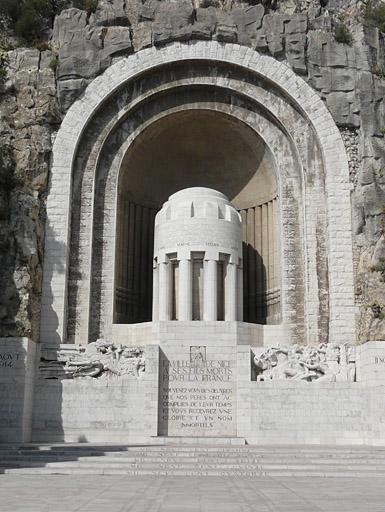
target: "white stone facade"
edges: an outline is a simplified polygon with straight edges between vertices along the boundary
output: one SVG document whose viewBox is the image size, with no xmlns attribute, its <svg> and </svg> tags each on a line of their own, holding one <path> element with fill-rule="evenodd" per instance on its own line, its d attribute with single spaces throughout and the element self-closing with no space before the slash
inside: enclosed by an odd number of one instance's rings
<svg viewBox="0 0 385 512">
<path fill-rule="evenodd" d="M 266 347 L 249 347 L 241 322 L 163 322 L 158 327 L 158 334 L 154 333 L 155 344 L 147 344 L 144 348 L 146 369 L 138 375 L 107 376 L 99 378 L 83 377 L 68 379 L 55 379 L 53 374 L 33 376 L 35 364 L 36 345 L 25 339 L 6 341 L 2 339 L 1 361 L 8 364 L 1 370 L 2 412 L 1 442 L 35 441 L 40 442 L 157 442 L 155 437 L 165 435 L 189 436 L 216 435 L 244 439 L 250 444 L 272 444 L 385 445 L 384 425 L 385 417 L 384 383 L 385 342 L 371 342 L 356 348 L 355 361 L 357 370 L 356 381 L 314 382 L 283 378 L 274 381 L 260 381 L 252 377 L 253 354 L 265 351 Z M 61 355 L 81 348 L 66 344 L 61 347 Z M 40 354 L 47 358 L 47 351 Z"/>
<path fill-rule="evenodd" d="M 82 137 L 88 125 L 96 120 L 101 108 L 123 87 L 142 75 L 175 63 L 216 63 L 246 71 L 258 80 L 273 85 L 281 95 L 273 98 L 273 89 L 269 90 L 229 78 L 216 85 L 262 103 L 278 121 L 277 127 L 260 132 L 271 139 L 267 144 L 274 150 L 280 142 L 283 149 L 286 144 L 296 147 L 295 151 L 285 151 L 286 158 L 294 158 L 293 164 L 285 163 L 281 153 L 276 153 L 281 200 L 282 252 L 282 269 L 283 320 L 292 330 L 291 338 L 316 343 L 321 332 L 328 332 L 330 340 L 337 342 L 354 341 L 354 303 L 351 228 L 350 193 L 347 158 L 340 135 L 324 104 L 305 82 L 282 63 L 246 48 L 230 44 L 223 46 L 215 42 L 196 42 L 188 44 L 175 44 L 162 49 L 146 49 L 115 64 L 89 86 L 82 98 L 71 107 L 55 140 L 50 188 L 47 205 L 47 223 L 42 308 L 41 339 L 46 346 L 55 346 L 66 339 L 68 310 L 70 239 L 73 226 L 71 222 L 71 206 L 75 189 L 71 189 L 71 182 L 77 183 L 76 168 L 77 152 L 82 149 Z M 98 140 L 99 150 L 86 164 L 85 171 L 90 173 L 90 182 L 83 181 L 82 190 L 83 197 L 81 215 L 85 216 L 81 224 L 79 273 L 81 280 L 78 285 L 77 300 L 76 340 L 86 344 L 89 338 L 89 326 L 95 323 L 90 315 L 95 303 L 92 293 L 95 288 L 91 264 L 93 257 L 92 234 L 95 230 L 96 215 L 89 208 L 98 179 L 93 170 L 101 157 L 103 145 L 116 124 L 136 105 L 146 97 L 145 91 L 141 97 L 121 106 L 121 110 L 105 129 Z M 100 319 L 100 333 L 107 336 L 112 333 L 113 315 L 114 267 L 116 201 L 105 194 L 105 210 L 102 279 L 98 281 L 104 317 Z M 318 156 L 312 161 L 306 160 L 307 149 L 300 138 L 310 130 L 314 135 L 313 143 Z M 234 105 L 231 112 L 254 126 L 257 113 L 246 112 Z M 293 196 L 286 188 L 292 185 L 298 192 L 299 211 L 285 199 Z M 125 151 L 123 145 L 117 153 L 111 169 L 118 176 L 119 162 Z M 324 172 L 324 181 L 311 187 L 306 176 L 313 174 L 321 176 Z M 297 168 L 298 178 L 284 176 L 285 169 Z M 303 254 L 299 256 L 293 253 L 299 249 L 297 236 L 303 239 Z M 303 297 L 303 313 L 299 312 L 298 293 Z M 118 183 L 115 178 L 108 182 L 112 192 Z M 320 282 L 319 267 L 323 263 L 326 267 Z M 327 294 L 320 284 L 327 277 Z M 134 133 L 127 139 L 127 145 L 136 138 Z M 301 328 L 295 333 L 295 321 Z M 151 94 L 162 92 L 152 88 Z M 189 108 L 199 107 L 197 102 Z M 261 125 L 267 121 L 260 117 Z"/>
<path fill-rule="evenodd" d="M 153 321 L 163 321 L 176 320 L 185 321 L 194 320 L 215 321 L 220 320 L 233 321 L 242 320 L 242 258 L 241 219 L 239 214 L 224 195 L 211 189 L 195 187 L 183 190 L 173 194 L 158 213 L 155 220 L 154 265 Z"/>
</svg>

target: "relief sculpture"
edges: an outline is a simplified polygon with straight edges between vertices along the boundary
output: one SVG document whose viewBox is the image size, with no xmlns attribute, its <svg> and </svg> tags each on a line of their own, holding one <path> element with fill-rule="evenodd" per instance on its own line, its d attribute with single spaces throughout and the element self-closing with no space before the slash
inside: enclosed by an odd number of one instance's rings
<svg viewBox="0 0 385 512">
<path fill-rule="evenodd" d="M 314 382 L 312 381 L 323 382 L 349 381 L 353 383 L 356 379 L 356 370 L 355 347 L 347 344 L 342 345 L 324 344 L 316 346 L 303 346 L 295 345 L 288 347 L 270 348 L 261 354 L 255 355 L 253 359 L 255 380 L 260 381 L 285 380 Z"/>
<path fill-rule="evenodd" d="M 84 347 L 78 346 L 69 350 L 67 349 L 58 351 L 55 359 L 41 358 L 39 369 L 43 378 L 50 379 L 70 379 L 83 377 L 104 378 L 116 376 L 117 377 L 129 375 L 139 379 L 145 370 L 145 360 L 143 350 L 140 348 L 126 347 L 121 345 L 117 346 L 112 342 L 107 340 L 100 339 L 95 342 L 91 343 Z"/>
</svg>

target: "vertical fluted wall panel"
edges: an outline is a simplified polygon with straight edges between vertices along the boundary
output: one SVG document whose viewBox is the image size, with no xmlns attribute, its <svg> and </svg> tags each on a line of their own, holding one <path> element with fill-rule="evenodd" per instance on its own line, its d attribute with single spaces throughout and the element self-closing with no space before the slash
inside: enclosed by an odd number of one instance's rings
<svg viewBox="0 0 385 512">
<path fill-rule="evenodd" d="M 126 199 L 122 199 L 120 203 L 120 216 L 118 229 L 119 241 L 117 247 L 117 258 L 115 308 L 115 320 L 120 323 L 134 323 L 146 321 L 150 321 L 152 317 L 153 255 L 154 221 L 157 210 L 144 207 L 133 203 Z"/>
<path fill-rule="evenodd" d="M 279 240 L 278 197 L 266 203 L 240 211 L 242 219 L 243 253 L 243 278 L 244 320 L 253 323 L 278 323 L 280 319 L 280 273 Z"/>
</svg>

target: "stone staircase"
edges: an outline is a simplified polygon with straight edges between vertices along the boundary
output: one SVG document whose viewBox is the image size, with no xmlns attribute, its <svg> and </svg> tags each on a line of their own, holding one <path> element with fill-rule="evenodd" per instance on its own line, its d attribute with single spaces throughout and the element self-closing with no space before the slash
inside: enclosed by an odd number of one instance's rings
<svg viewBox="0 0 385 512">
<path fill-rule="evenodd" d="M 67 444 L 65 445 L 0 445 L 0 473 L 59 475 L 63 474 L 88 475 L 146 475 L 163 476 L 168 475 L 179 476 L 235 476 L 258 477 L 268 476 L 309 477 L 385 477 L 385 447 L 378 448 L 364 447 L 334 447 L 304 446 L 292 447 L 215 445 L 113 445 Z"/>
</svg>

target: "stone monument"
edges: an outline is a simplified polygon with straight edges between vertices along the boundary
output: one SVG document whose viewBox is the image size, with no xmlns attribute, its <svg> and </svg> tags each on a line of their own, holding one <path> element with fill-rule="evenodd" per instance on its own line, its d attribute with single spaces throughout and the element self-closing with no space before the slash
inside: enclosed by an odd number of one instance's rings
<svg viewBox="0 0 385 512">
<path fill-rule="evenodd" d="M 239 214 L 222 193 L 206 188 L 189 188 L 176 193 L 169 198 L 157 215 L 155 222 L 154 273 L 154 321 L 169 322 L 168 330 L 171 338 L 160 344 L 159 434 L 163 435 L 180 436 L 236 436 L 236 339 L 217 326 L 217 321 L 234 322 L 242 318 L 242 260 L 241 219 Z M 173 327 L 172 321 L 185 323 L 183 340 L 179 338 L 180 329 Z"/>
<path fill-rule="evenodd" d="M 382 28 L 369 25 L 353 0 L 296 7 L 242 0 L 208 1 L 99 0 L 95 13 L 67 8 L 47 21 L 48 49 L 13 47 L 13 32 L 5 29 L 4 55 L 0 55 L 0 96 L 4 113 L 0 133 L 0 231 L 0 441 L 163 442 L 166 436 L 210 438 L 215 435 L 255 443 L 385 444 L 385 348 L 384 123 Z M 15 21 L 5 15 L 4 24 Z"/>
<path fill-rule="evenodd" d="M 191 320 L 204 321 L 236 321 L 242 319 L 242 256 L 241 217 L 225 196 L 219 192 L 210 189 L 197 187 L 183 190 L 171 196 L 157 215 L 155 220 L 153 316 L 153 321 L 165 321 L 172 320 L 187 321 Z"/>
<path fill-rule="evenodd" d="M 209 188 L 191 187 L 172 194 L 155 216 L 153 263 L 153 321 L 135 324 L 114 324 L 113 339 L 99 339 L 86 345 L 62 344 L 58 350 L 42 346 L 36 358 L 36 345 L 23 339 L 17 353 L 11 349 L 19 346 L 3 343 L 1 352 L 3 421 L 0 436 L 5 441 L 41 441 L 165 442 L 166 438 L 183 442 L 216 442 L 277 444 L 281 443 L 376 444 L 385 442 L 385 438 L 380 426 L 383 420 L 382 409 L 375 404 L 385 404 L 383 396 L 385 350 L 384 343 L 368 343 L 361 347 L 345 343 L 291 344 L 270 336 L 260 326 L 243 321 L 242 231 L 245 227 L 239 213 L 224 194 Z"/>
</svg>

